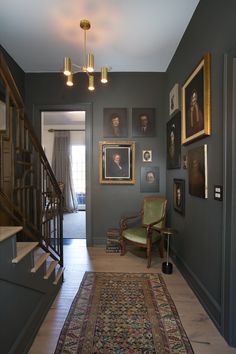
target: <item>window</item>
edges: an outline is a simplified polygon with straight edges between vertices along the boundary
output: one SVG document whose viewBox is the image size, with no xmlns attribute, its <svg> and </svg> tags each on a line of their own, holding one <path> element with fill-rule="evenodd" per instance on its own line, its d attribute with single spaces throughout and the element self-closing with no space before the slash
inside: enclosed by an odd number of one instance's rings
<svg viewBox="0 0 236 354">
<path fill-rule="evenodd" d="M 85 179 L 85 145 L 72 145 L 72 175 L 74 186 L 75 192 L 77 195 L 80 194 L 85 194 L 85 184 L 86 186 Z"/>
</svg>

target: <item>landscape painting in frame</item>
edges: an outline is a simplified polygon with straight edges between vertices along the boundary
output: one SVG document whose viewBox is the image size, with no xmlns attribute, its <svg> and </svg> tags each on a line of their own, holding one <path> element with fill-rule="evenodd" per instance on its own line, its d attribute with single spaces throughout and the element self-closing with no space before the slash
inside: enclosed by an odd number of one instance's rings
<svg viewBox="0 0 236 354">
<path fill-rule="evenodd" d="M 167 169 L 176 169 L 181 168 L 181 112 L 177 112 L 167 123 Z"/>
<path fill-rule="evenodd" d="M 188 164 L 189 186 L 189 193 L 194 196 L 207 199 L 208 195 L 208 182 L 207 159 L 207 145 L 205 144 L 195 148 L 188 151 Z"/>
<path fill-rule="evenodd" d="M 99 157 L 100 164 L 99 168 L 100 176 L 100 184 L 135 184 L 135 143 L 128 141 L 118 141 L 114 142 L 112 141 L 108 142 L 104 141 L 99 143 L 99 149 L 100 159 Z"/>
<path fill-rule="evenodd" d="M 202 59 L 192 73 L 185 82 L 182 88 L 182 144 L 186 144 L 205 136 L 210 135 L 210 55 L 208 52 Z"/>
</svg>

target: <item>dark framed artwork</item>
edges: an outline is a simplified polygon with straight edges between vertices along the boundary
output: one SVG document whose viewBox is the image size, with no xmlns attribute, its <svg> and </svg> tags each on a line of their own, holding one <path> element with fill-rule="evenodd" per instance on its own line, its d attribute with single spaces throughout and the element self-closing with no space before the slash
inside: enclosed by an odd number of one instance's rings
<svg viewBox="0 0 236 354">
<path fill-rule="evenodd" d="M 150 150 L 144 149 L 146 150 L 142 150 L 142 161 L 145 162 L 152 162 L 152 150 Z"/>
<path fill-rule="evenodd" d="M 169 115 L 172 115 L 175 111 L 179 109 L 179 84 L 176 83 L 171 90 L 169 94 Z"/>
<path fill-rule="evenodd" d="M 135 137 L 150 137 L 155 136 L 155 109 L 153 108 L 133 108 L 132 111 L 132 136 Z"/>
<path fill-rule="evenodd" d="M 184 215 L 185 211 L 185 180 L 181 179 L 174 179 L 173 182 L 173 204 L 174 210 L 178 212 L 183 215 Z"/>
<path fill-rule="evenodd" d="M 135 143 L 130 141 L 125 141 L 113 142 L 103 141 L 99 143 L 99 147 L 100 159 L 99 157 L 100 164 L 99 168 L 100 172 L 100 177 L 99 179 L 101 184 L 135 184 Z"/>
<path fill-rule="evenodd" d="M 182 88 L 182 144 L 186 144 L 205 136 L 210 135 L 211 131 L 210 124 L 210 55 L 208 52 L 202 59 L 195 69 L 185 82 Z"/>
<path fill-rule="evenodd" d="M 176 169 L 181 168 L 181 112 L 177 112 L 167 123 L 167 169 Z"/>
<path fill-rule="evenodd" d="M 183 169 L 187 169 L 187 155 L 184 155 L 183 158 Z"/>
<path fill-rule="evenodd" d="M 8 128 L 7 116 L 6 101 L 6 89 L 5 84 L 0 77 L 0 133 L 3 133 L 5 137 L 5 135 Z"/>
<path fill-rule="evenodd" d="M 145 167 L 147 166 L 142 166 L 141 169 L 141 178 L 140 191 L 143 192 L 150 192 L 154 193 L 159 192 L 160 186 L 160 182 L 159 167 L 155 166 Z"/>
<path fill-rule="evenodd" d="M 127 137 L 128 135 L 128 128 L 127 109 L 125 108 L 104 108 L 103 115 L 103 135 L 104 137 L 115 138 L 120 138 Z"/>
<path fill-rule="evenodd" d="M 7 121 L 6 110 L 6 106 L 5 101 L 4 103 L 1 99 L 0 101 L 0 132 L 6 132 L 7 128 Z"/>
<path fill-rule="evenodd" d="M 207 199 L 208 195 L 208 181 L 207 158 L 207 145 L 205 144 L 203 145 L 198 147 L 190 150 L 188 152 L 188 164 L 189 186 L 189 193 L 194 196 Z"/>
</svg>

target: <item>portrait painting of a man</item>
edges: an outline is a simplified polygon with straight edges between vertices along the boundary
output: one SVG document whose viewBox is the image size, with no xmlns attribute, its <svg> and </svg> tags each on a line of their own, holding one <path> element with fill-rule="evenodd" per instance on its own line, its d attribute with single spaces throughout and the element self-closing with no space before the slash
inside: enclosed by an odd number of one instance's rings
<svg viewBox="0 0 236 354">
<path fill-rule="evenodd" d="M 130 163 L 129 158 L 129 149 L 126 147 L 117 149 L 116 147 L 110 147 L 106 149 L 105 155 L 106 161 L 105 178 L 117 178 L 119 179 L 121 177 L 126 178 L 130 178 L 129 172 L 129 167 Z"/>
<path fill-rule="evenodd" d="M 203 68 L 199 72 L 189 85 L 186 91 L 186 111 L 187 115 L 186 124 L 186 136 L 187 138 L 197 133 L 198 133 L 204 129 L 204 116 L 203 93 Z"/>
<path fill-rule="evenodd" d="M 132 111 L 132 136 L 137 137 L 148 137 L 155 136 L 155 109 L 153 108 L 133 108 Z"/>
<path fill-rule="evenodd" d="M 207 173 L 207 146 L 206 144 L 193 149 L 192 149 L 188 151 L 188 161 L 189 183 L 189 193 L 194 196 L 196 196 L 202 198 L 207 198 L 208 196 Z"/>
<path fill-rule="evenodd" d="M 99 143 L 100 157 L 100 168 L 99 166 L 100 174 L 100 183 L 107 184 L 135 184 L 135 142 L 123 141 L 116 142 L 111 141 L 109 142 L 105 141 Z"/>
<path fill-rule="evenodd" d="M 125 108 L 104 108 L 103 123 L 103 133 L 104 137 L 117 138 L 127 137 L 128 135 L 128 128 L 127 113 L 127 109 Z"/>
<path fill-rule="evenodd" d="M 182 87 L 182 106 L 183 110 L 182 115 L 182 143 L 185 144 L 189 143 L 195 140 L 210 134 L 210 55 L 208 52 L 202 59 L 193 72 L 188 78 L 185 82 Z"/>
<path fill-rule="evenodd" d="M 181 114 L 179 111 L 175 116 L 168 121 L 167 126 L 167 169 L 176 169 L 181 167 Z"/>
</svg>

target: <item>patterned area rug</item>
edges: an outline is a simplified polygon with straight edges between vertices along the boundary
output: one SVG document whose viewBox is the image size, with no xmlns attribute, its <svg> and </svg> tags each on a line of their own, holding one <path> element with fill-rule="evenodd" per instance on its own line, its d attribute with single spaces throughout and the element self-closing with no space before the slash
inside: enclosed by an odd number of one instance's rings
<svg viewBox="0 0 236 354">
<path fill-rule="evenodd" d="M 102 273 L 86 272 L 78 292 L 73 302 L 59 338 L 55 354 L 63 353 L 72 354 L 79 353 L 88 354 L 92 353 L 129 354 L 139 354 L 194 353 L 181 323 L 175 306 L 171 298 L 161 275 L 149 273 Z"/>
</svg>

